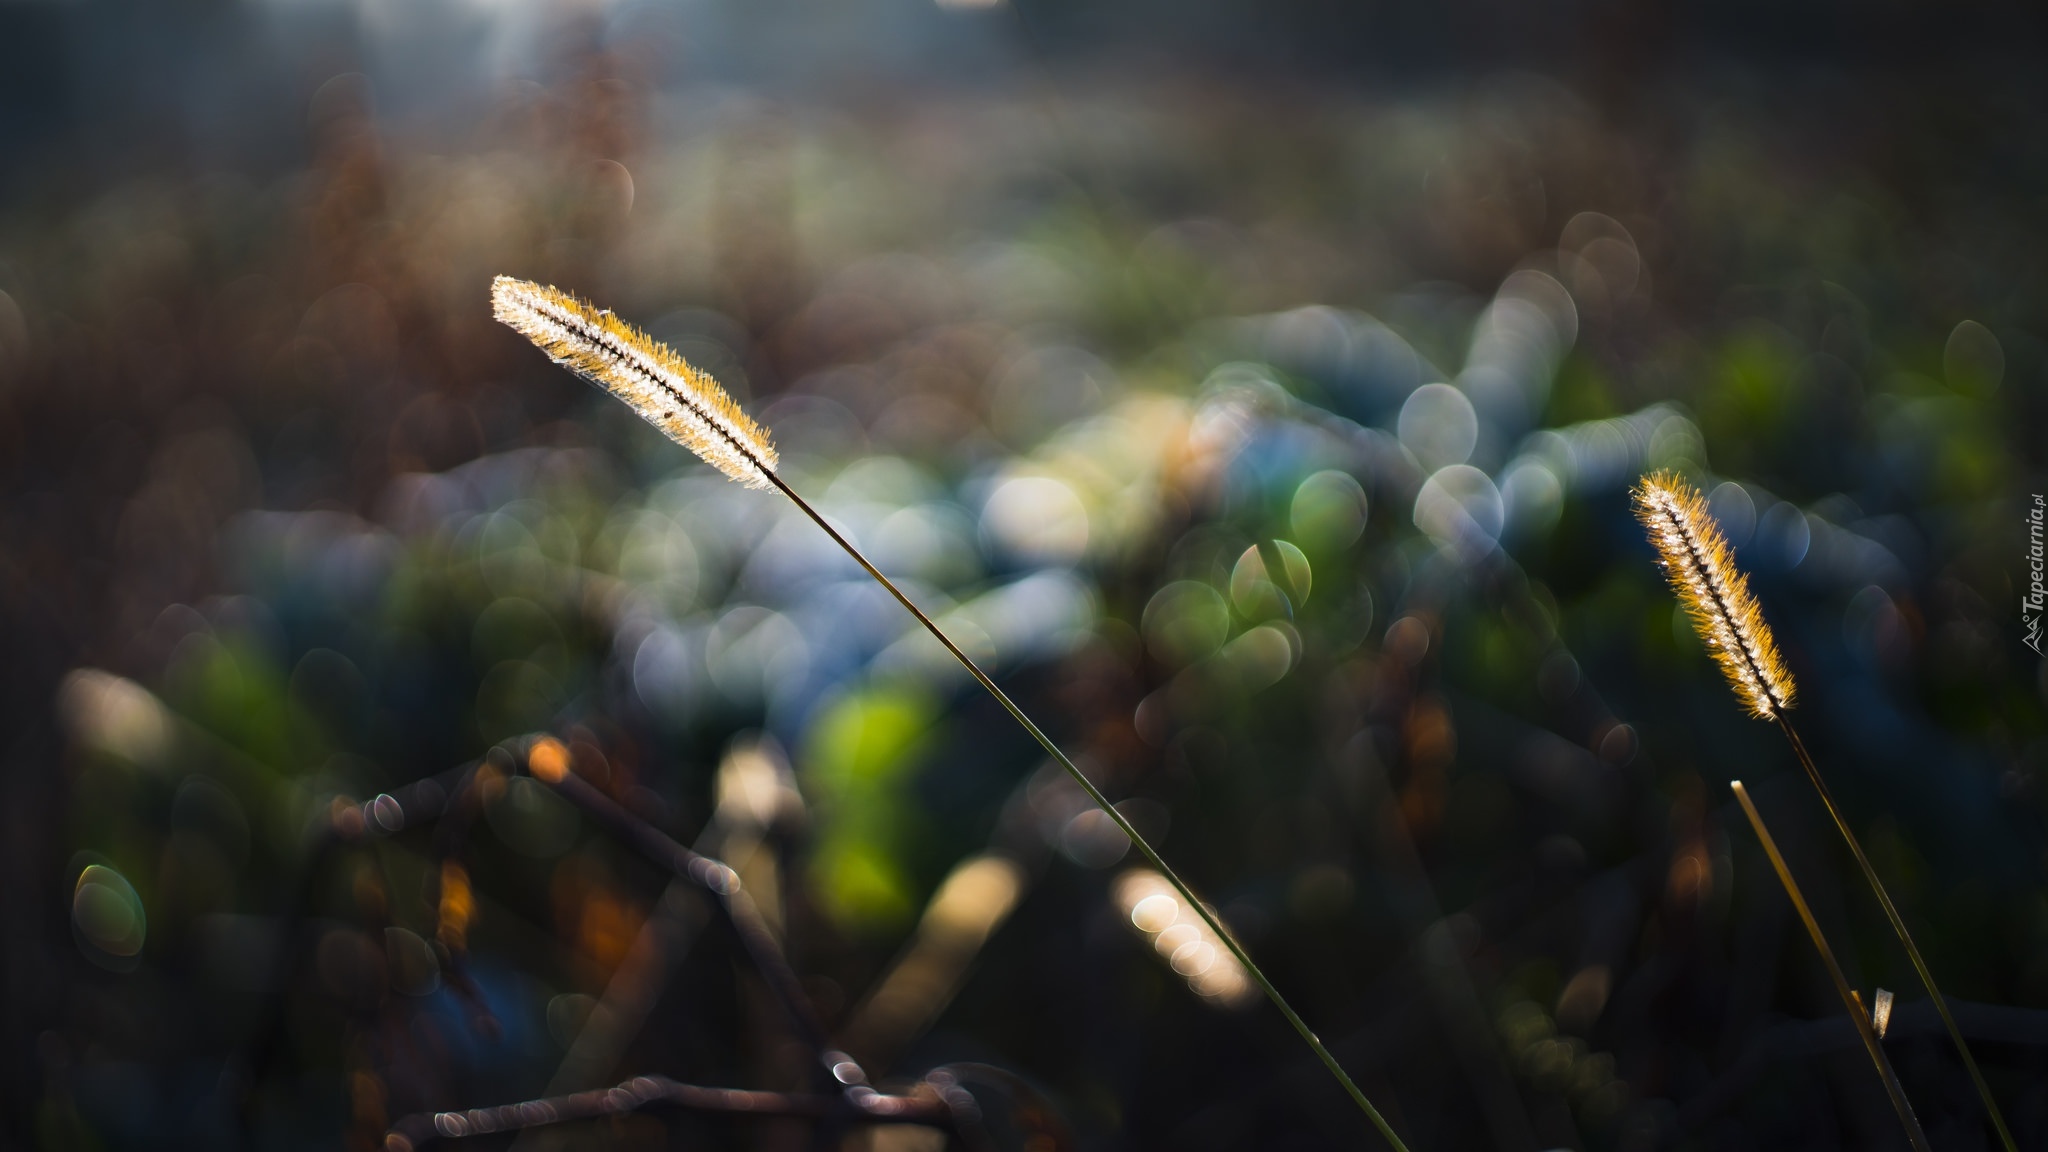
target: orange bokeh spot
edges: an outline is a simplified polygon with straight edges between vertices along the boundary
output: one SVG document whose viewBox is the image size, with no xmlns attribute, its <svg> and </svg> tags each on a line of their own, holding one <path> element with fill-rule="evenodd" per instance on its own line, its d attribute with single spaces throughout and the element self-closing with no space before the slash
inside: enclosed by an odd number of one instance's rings
<svg viewBox="0 0 2048 1152">
<path fill-rule="evenodd" d="M 557 784 L 567 776 L 571 763 L 569 751 L 561 742 L 551 737 L 542 737 L 533 744 L 528 757 L 528 768 L 533 776 L 547 784 Z"/>
</svg>

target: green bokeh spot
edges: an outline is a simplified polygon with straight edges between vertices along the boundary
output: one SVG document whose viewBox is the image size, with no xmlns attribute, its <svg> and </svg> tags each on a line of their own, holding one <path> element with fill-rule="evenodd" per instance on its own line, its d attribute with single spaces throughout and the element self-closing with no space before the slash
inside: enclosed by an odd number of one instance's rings
<svg viewBox="0 0 2048 1152">
<path fill-rule="evenodd" d="M 896 781 L 913 765 L 936 717 L 936 708 L 921 692 L 889 686 L 856 691 L 829 705 L 812 724 L 805 739 L 805 764 L 818 797 L 828 803 L 858 792 Z"/>
<path fill-rule="evenodd" d="M 287 677 L 253 646 L 231 636 L 225 643 L 206 636 L 183 646 L 167 676 L 169 698 L 188 716 L 263 764 L 281 768 L 290 767 Z"/>
<path fill-rule="evenodd" d="M 812 886 L 828 911 L 841 923 L 853 927 L 889 928 L 907 922 L 916 908 L 909 882 L 890 846 L 858 836 L 832 837 L 821 843 L 812 864 Z"/>
<path fill-rule="evenodd" d="M 823 911 L 849 930 L 886 930 L 900 926 L 912 916 L 917 905 L 906 857 L 921 840 L 922 830 L 916 803 L 907 785 L 930 742 L 939 710 L 924 693 L 898 685 L 859 689 L 828 705 L 814 721 L 802 742 L 805 789 L 817 803 L 819 839 L 809 872 L 812 887 Z"/>
</svg>

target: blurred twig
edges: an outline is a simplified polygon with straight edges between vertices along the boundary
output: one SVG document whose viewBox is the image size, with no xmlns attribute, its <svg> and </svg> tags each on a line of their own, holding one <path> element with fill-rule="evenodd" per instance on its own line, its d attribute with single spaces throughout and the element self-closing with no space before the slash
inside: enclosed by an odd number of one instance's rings
<svg viewBox="0 0 2048 1152">
<path fill-rule="evenodd" d="M 825 1031 L 774 935 L 769 931 L 734 871 L 724 863 L 690 850 L 631 813 L 577 775 L 564 769 L 534 771 L 534 775 L 645 857 L 710 893 L 807 1049 L 816 1057 L 821 1083 L 862 1084 L 866 1078 L 860 1067 L 844 1054 L 828 1049 Z"/>
<path fill-rule="evenodd" d="M 582 1090 L 602 1080 L 639 1029 L 669 979 L 689 949 L 695 922 L 702 923 L 690 883 L 676 878 L 669 883 L 561 1061 L 548 1086 L 550 1096 Z"/>
<path fill-rule="evenodd" d="M 641 1076 L 610 1088 L 489 1107 L 407 1116 L 393 1125 L 385 1140 L 385 1152 L 406 1152 L 439 1139 L 459 1139 L 615 1116 L 662 1106 L 713 1114 L 822 1119 L 837 1116 L 853 1124 L 914 1124 L 951 1130 L 956 1124 L 954 1113 L 960 1104 L 933 1087 L 910 1095 L 887 1095 L 861 1087 L 842 1094 L 795 1094 L 709 1087 L 680 1083 L 662 1076 Z"/>
</svg>

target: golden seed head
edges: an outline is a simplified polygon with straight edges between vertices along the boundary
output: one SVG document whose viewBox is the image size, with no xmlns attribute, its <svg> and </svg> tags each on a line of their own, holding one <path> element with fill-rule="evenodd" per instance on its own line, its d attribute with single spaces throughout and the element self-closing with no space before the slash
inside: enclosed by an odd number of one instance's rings
<svg viewBox="0 0 2048 1152">
<path fill-rule="evenodd" d="M 711 376 L 693 367 L 666 345 L 570 293 L 501 275 L 492 282 L 493 315 L 529 339 L 557 363 L 617 396 L 653 425 L 733 479 L 750 487 L 768 489 L 779 459 L 767 435 Z"/>
<path fill-rule="evenodd" d="M 1674 473 L 1662 472 L 1645 476 L 1633 494 L 1636 513 L 1660 555 L 1666 575 L 1699 634 L 1749 711 L 1758 718 L 1774 719 L 1794 701 L 1793 681 L 1768 627 L 1727 542 L 1699 492 Z"/>
</svg>

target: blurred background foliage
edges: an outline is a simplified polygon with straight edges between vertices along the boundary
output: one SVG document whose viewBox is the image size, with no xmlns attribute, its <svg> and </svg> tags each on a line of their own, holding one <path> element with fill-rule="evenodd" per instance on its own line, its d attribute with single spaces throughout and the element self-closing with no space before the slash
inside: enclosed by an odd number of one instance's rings
<svg viewBox="0 0 2048 1152">
<path fill-rule="evenodd" d="M 1206 893 L 1416 1148 L 1886 1147 L 1903 1141 L 1726 786 L 1750 782 L 1859 987 L 1901 993 L 1890 1049 L 1938 1147 L 1988 1145 L 1969 1084 L 1775 732 L 1744 718 L 1674 604 L 1625 505 L 1641 470 L 1676 467 L 1709 491 L 1801 684 L 1801 724 L 1961 1013 L 2023 1145 L 2048 1138 L 2048 903 L 2043 890 L 2048 671 L 2023 644 L 2028 501 L 2043 488 L 2048 373 L 2038 17 L 1987 5 L 1836 16 L 1832 7 L 1395 5 L 1350 15 L 1308 4 L 1159 6 L 188 3 L 0 3 L 0 607 L 7 639 L 1 1087 L 8 1142 L 46 1148 L 378 1146 L 395 1117 L 658 1073 L 719 1085 L 797 1086 L 781 1026 L 691 901 L 530 778 L 494 779 L 467 860 L 459 989 L 424 830 L 316 858 L 312 833 L 339 813 L 547 730 L 588 780 L 684 842 L 728 857 L 771 916 L 827 1025 L 885 1081 L 968 1060 L 1018 1079 L 985 1095 L 1004 1147 L 1353 1148 L 1363 1123 L 1272 1014 L 1150 920 L 1121 836 L 886 596 L 783 502 L 732 486 L 490 321 L 487 282 L 504 272 L 583 292 L 708 368 L 771 427 L 792 479 L 1005 683 Z M 802 1127 L 633 1118 L 579 1133 L 606 1146 L 804 1147 Z M 597 1007 L 624 995 L 637 1021 L 601 1058 L 578 1056 Z M 630 956 L 664 938 L 669 966 L 648 977 Z M 891 1129 L 872 1148 L 927 1147 Z"/>
</svg>

